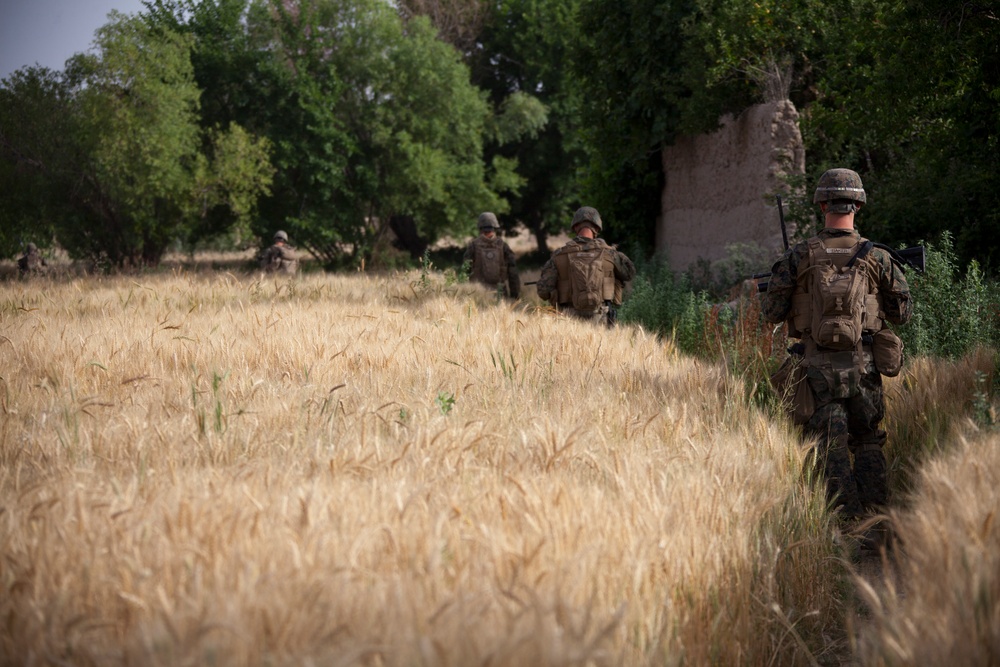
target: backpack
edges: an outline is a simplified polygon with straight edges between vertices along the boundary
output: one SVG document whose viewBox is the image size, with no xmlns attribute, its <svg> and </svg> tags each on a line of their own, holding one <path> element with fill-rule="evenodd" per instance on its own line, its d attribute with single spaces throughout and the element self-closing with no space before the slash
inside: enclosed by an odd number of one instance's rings
<svg viewBox="0 0 1000 667">
<path fill-rule="evenodd" d="M 496 285 L 505 281 L 507 270 L 502 242 L 485 242 L 477 239 L 475 246 L 475 252 L 473 268 L 478 280 L 491 285 Z"/>
<path fill-rule="evenodd" d="M 575 310 L 586 312 L 594 311 L 606 301 L 613 301 L 615 297 L 614 265 L 607 256 L 607 248 L 596 245 L 585 247 L 577 245 L 566 247 L 565 251 L 555 257 L 559 274 L 558 303 L 571 303 Z"/>
<path fill-rule="evenodd" d="M 855 350 L 860 348 L 862 333 L 881 330 L 881 316 L 877 294 L 873 288 L 875 280 L 871 263 L 865 260 L 873 245 L 870 240 L 845 237 L 830 239 L 826 242 L 814 237 L 808 241 L 809 253 L 807 262 L 800 266 L 798 278 L 801 288 L 793 299 L 793 329 L 809 335 L 818 346 L 834 350 Z"/>
</svg>

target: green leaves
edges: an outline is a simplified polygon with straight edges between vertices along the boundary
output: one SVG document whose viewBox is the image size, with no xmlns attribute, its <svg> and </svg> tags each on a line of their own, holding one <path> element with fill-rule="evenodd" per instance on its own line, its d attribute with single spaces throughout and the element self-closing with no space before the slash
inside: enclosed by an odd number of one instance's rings
<svg viewBox="0 0 1000 667">
<path fill-rule="evenodd" d="M 253 125 L 273 139 L 278 167 L 270 196 L 261 204 L 265 219 L 256 230 L 266 238 L 268 225 L 283 224 L 307 250 L 328 264 L 365 260 L 394 217 L 411 216 L 428 242 L 447 232 L 457 232 L 473 211 L 504 206 L 489 184 L 481 150 L 488 109 L 482 95 L 469 83 L 469 72 L 452 46 L 439 41 L 426 19 L 413 19 L 405 25 L 393 8 L 380 0 L 323 0 L 315 3 L 269 3 L 269 12 L 255 15 L 249 32 L 261 36 L 255 47 L 268 54 L 266 82 L 257 106 L 250 110 Z"/>
<path fill-rule="evenodd" d="M 211 132 L 204 144 L 199 122 L 199 90 L 195 84 L 189 55 L 193 38 L 151 25 L 140 18 L 112 12 L 109 23 L 97 31 L 95 54 L 74 56 L 63 79 L 26 73 L 5 83 L 3 93 L 13 112 L 3 124 L 11 156 L 19 152 L 45 155 L 27 170 L 18 170 L 36 193 L 46 192 L 58 241 L 75 257 L 89 258 L 104 266 L 128 267 L 156 264 L 171 241 L 202 233 L 213 221 L 224 228 L 236 221 L 247 222 L 257 196 L 267 188 L 271 172 L 267 157 L 267 143 L 254 139 L 237 126 Z M 16 194 L 4 201 L 15 210 L 25 211 L 27 202 L 15 203 Z M 26 123 L 26 115 L 45 107 L 48 113 Z"/>
</svg>

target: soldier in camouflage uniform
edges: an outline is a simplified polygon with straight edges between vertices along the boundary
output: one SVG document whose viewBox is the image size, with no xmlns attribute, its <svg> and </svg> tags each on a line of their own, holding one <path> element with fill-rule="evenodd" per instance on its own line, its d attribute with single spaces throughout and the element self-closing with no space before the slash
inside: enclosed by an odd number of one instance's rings
<svg viewBox="0 0 1000 667">
<path fill-rule="evenodd" d="M 464 253 L 463 262 L 470 266 L 470 279 L 494 289 L 500 286 L 506 296 L 515 299 L 520 298 L 521 284 L 514 254 L 509 245 L 498 236 L 499 224 L 495 214 L 491 212 L 484 212 L 478 217 L 477 226 L 481 234 L 471 242 Z"/>
<path fill-rule="evenodd" d="M 883 323 L 905 324 L 912 315 L 912 303 L 903 270 L 884 249 L 874 247 L 854 229 L 856 211 L 867 201 L 859 174 L 847 169 L 832 169 L 821 175 L 814 197 L 825 216 L 826 227 L 818 235 L 789 249 L 774 266 L 762 304 L 763 317 L 773 323 L 788 321 L 789 334 L 802 340 L 790 350 L 799 356 L 816 410 L 809 416 L 803 414 L 805 435 L 817 437 L 817 462 L 826 479 L 828 499 L 847 523 L 869 514 L 881 512 L 887 501 L 886 460 L 883 451 L 887 433 L 879 427 L 885 412 L 881 375 L 873 360 L 882 353 L 878 347 L 887 335 L 899 341 Z M 797 312 L 809 307 L 795 298 L 808 289 L 810 267 L 799 272 L 810 260 L 810 241 L 821 240 L 826 253 L 842 266 L 855 249 L 867 245 L 868 250 L 859 261 L 868 263 L 865 271 L 868 293 L 878 306 L 866 306 L 866 310 L 878 310 L 874 320 L 865 319 L 866 326 L 856 349 L 834 350 L 819 346 L 805 319 L 796 319 Z M 894 375 L 901 364 L 902 347 L 899 342 L 898 365 L 886 373 Z"/>
<path fill-rule="evenodd" d="M 48 269 L 47 261 L 40 254 L 36 245 L 29 242 L 26 247 L 25 254 L 17 260 L 18 267 L 21 276 L 26 277 L 33 275 L 42 275 L 46 273 Z"/>
<path fill-rule="evenodd" d="M 570 226 L 576 237 L 555 251 L 543 267 L 537 286 L 538 297 L 550 302 L 561 312 L 577 318 L 613 326 L 616 322 L 618 308 L 621 304 L 625 284 L 634 278 L 635 268 L 631 260 L 624 254 L 598 237 L 604 227 L 599 213 L 595 208 L 586 206 L 576 210 Z M 581 285 L 581 281 L 573 276 L 574 258 L 588 256 L 597 256 L 603 265 L 598 281 L 589 285 L 589 290 L 596 294 L 591 307 L 580 307 L 579 293 L 587 288 Z"/>
<path fill-rule="evenodd" d="M 259 254 L 259 266 L 266 272 L 273 273 L 296 274 L 298 267 L 298 261 L 294 251 L 288 242 L 288 236 L 286 232 L 278 230 L 273 237 L 273 244 Z"/>
</svg>

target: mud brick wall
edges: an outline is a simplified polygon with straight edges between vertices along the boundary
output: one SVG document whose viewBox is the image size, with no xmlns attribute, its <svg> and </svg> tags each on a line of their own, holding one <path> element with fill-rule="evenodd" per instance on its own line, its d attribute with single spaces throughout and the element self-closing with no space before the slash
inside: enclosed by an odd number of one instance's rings
<svg viewBox="0 0 1000 667">
<path fill-rule="evenodd" d="M 726 246 L 737 243 L 755 245 L 778 253 L 783 246 L 774 194 L 788 195 L 783 175 L 804 173 L 805 157 L 799 125 L 799 115 L 793 104 L 788 100 L 758 105 L 747 110 L 737 118 L 725 117 L 719 129 L 711 134 L 682 138 L 662 152 L 665 186 L 662 197 L 662 213 L 657 225 L 656 247 L 666 254 L 673 270 L 683 271 L 701 258 L 713 262 L 726 257 Z"/>
</svg>

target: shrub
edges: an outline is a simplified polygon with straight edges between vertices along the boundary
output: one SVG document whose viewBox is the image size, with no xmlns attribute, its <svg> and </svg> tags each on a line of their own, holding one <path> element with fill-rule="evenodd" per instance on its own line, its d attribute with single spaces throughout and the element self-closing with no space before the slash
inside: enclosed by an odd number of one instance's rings
<svg viewBox="0 0 1000 667">
<path fill-rule="evenodd" d="M 926 251 L 926 271 L 922 274 L 911 272 L 908 276 L 913 302 L 913 316 L 909 324 L 899 329 L 909 355 L 958 359 L 978 345 L 1000 347 L 1000 323 L 997 318 L 1000 311 L 1000 297 L 997 293 L 997 281 L 987 279 L 977 262 L 973 260 L 962 273 L 959 269 L 951 236 L 947 232 L 942 238 L 939 246 L 928 244 Z"/>
<path fill-rule="evenodd" d="M 708 299 L 704 293 L 696 294 L 691 287 L 690 279 L 684 275 L 674 275 L 663 256 L 657 256 L 648 261 L 637 261 L 637 273 L 632 285 L 632 291 L 619 311 L 619 318 L 622 322 L 639 324 L 649 330 L 665 336 L 672 336 L 680 350 L 690 354 L 697 354 L 705 350 L 705 313 L 708 307 Z"/>
</svg>

